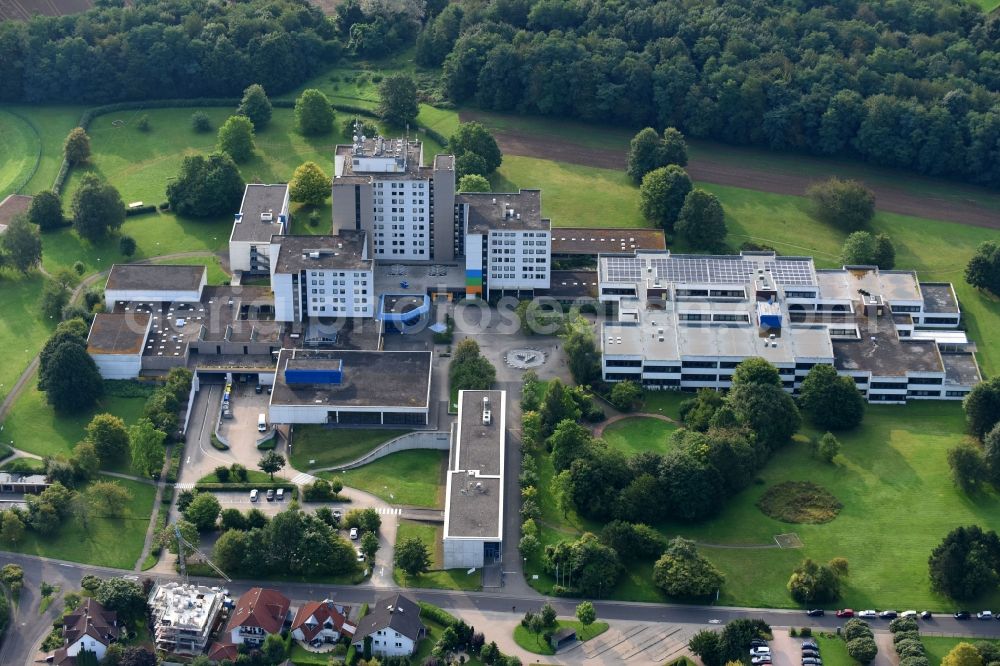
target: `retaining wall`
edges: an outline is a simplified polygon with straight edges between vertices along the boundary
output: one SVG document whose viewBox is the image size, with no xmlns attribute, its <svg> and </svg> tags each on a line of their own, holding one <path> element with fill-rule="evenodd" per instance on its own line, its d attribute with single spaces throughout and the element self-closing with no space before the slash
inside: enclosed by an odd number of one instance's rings
<svg viewBox="0 0 1000 666">
<path fill-rule="evenodd" d="M 450 450 L 450 436 L 448 432 L 432 431 L 419 431 L 402 435 L 385 443 L 357 460 L 336 467 L 323 468 L 323 471 L 335 471 L 351 469 L 359 467 L 396 452 L 415 449 Z"/>
</svg>

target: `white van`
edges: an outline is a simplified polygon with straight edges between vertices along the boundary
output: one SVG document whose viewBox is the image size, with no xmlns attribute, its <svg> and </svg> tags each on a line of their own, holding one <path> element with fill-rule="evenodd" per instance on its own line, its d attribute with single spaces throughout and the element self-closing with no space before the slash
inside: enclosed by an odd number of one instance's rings
<svg viewBox="0 0 1000 666">
<path fill-rule="evenodd" d="M 265 432 L 267 428 L 266 416 L 264 413 L 260 413 L 258 417 L 258 432 Z"/>
</svg>

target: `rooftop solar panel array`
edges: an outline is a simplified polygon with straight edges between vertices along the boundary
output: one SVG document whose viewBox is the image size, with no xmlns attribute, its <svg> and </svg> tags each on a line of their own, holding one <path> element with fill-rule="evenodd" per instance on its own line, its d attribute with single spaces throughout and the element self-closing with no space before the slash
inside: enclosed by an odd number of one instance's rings
<svg viewBox="0 0 1000 666">
<path fill-rule="evenodd" d="M 636 282 L 642 279 L 647 262 L 657 278 L 672 283 L 709 284 L 741 284 L 750 282 L 758 269 L 762 267 L 773 276 L 776 283 L 783 286 L 816 285 L 815 271 L 811 260 L 795 259 L 769 259 L 757 262 L 740 257 L 683 257 L 679 256 L 641 257 L 604 257 L 606 276 L 608 282 Z"/>
</svg>

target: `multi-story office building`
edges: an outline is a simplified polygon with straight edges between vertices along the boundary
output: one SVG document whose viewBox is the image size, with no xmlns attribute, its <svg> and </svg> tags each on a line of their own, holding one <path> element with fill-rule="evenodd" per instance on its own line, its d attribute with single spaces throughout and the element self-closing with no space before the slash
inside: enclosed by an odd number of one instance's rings
<svg viewBox="0 0 1000 666">
<path fill-rule="evenodd" d="M 311 317 L 334 318 L 370 318 L 374 316 L 376 302 L 372 261 L 369 257 L 364 232 L 344 231 L 335 236 L 274 236 L 271 247 L 271 287 L 274 293 L 275 319 L 282 322 L 301 322 Z"/>
<path fill-rule="evenodd" d="M 156 587 L 148 599 L 157 649 L 174 654 L 199 654 L 204 652 L 223 605 L 224 595 L 220 589 L 175 582 L 168 582 Z"/>
<path fill-rule="evenodd" d="M 423 147 L 421 142 L 404 139 L 388 139 L 378 136 L 370 137 L 354 136 L 353 144 L 336 146 L 333 185 L 333 233 L 349 230 L 366 231 L 369 252 L 373 259 L 383 261 L 453 261 L 458 254 L 456 250 L 459 242 L 454 225 L 453 213 L 455 190 L 454 156 L 437 154 L 431 167 L 423 166 Z"/>
<path fill-rule="evenodd" d="M 463 231 L 463 243 L 460 249 L 466 258 L 466 296 L 489 298 L 492 293 L 533 291 L 537 289 L 548 289 L 550 285 L 551 257 L 551 221 L 541 217 L 540 190 L 521 190 L 517 193 L 462 193 L 455 196 L 455 226 Z"/>
<path fill-rule="evenodd" d="M 870 402 L 904 403 L 908 398 L 961 399 L 981 379 L 972 344 L 957 327 L 961 319 L 957 299 L 950 284 L 918 282 L 915 272 L 883 271 L 871 266 L 849 266 L 833 270 L 816 270 L 809 257 L 780 257 L 770 253 L 745 252 L 738 256 L 689 256 L 658 252 L 638 252 L 627 255 L 602 255 L 599 259 L 599 299 L 617 304 L 617 321 L 604 323 L 601 337 L 603 378 L 608 381 L 634 380 L 650 388 L 693 389 L 730 387 L 733 368 L 748 357 L 762 357 L 776 366 L 787 390 L 796 391 L 812 366 L 826 363 L 853 379 Z"/>
<path fill-rule="evenodd" d="M 289 189 L 287 184 L 247 184 L 241 205 L 240 212 L 236 214 L 229 244 L 230 265 L 232 270 L 255 274 L 268 274 L 270 270 L 270 248 L 272 236 L 288 234 L 289 216 Z"/>
</svg>

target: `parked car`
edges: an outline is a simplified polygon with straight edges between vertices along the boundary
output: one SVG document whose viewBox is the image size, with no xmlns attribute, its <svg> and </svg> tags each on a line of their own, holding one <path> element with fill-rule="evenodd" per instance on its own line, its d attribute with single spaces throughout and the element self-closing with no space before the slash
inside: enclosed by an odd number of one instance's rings
<svg viewBox="0 0 1000 666">
<path fill-rule="evenodd" d="M 819 658 L 820 655 L 818 650 L 808 649 L 802 651 L 801 656 L 803 658 Z"/>
<path fill-rule="evenodd" d="M 361 562 L 365 561 L 365 557 L 363 553 L 360 549 L 356 549 L 357 556 L 356 561 Z"/>
<path fill-rule="evenodd" d="M 283 488 L 278 488 L 276 492 L 276 497 L 277 501 L 283 501 L 285 489 Z"/>
<path fill-rule="evenodd" d="M 969 611 L 965 610 L 961 610 L 954 613 L 954 618 L 957 620 L 965 620 L 970 619 L 971 615 Z"/>
<path fill-rule="evenodd" d="M 818 650 L 818 645 L 816 641 L 810 638 L 803 641 L 801 645 L 803 650 L 809 649 Z"/>
<path fill-rule="evenodd" d="M 358 532 L 358 528 L 354 527 L 352 527 L 349 532 L 349 536 L 351 540 L 357 540 L 359 537 Z"/>
<path fill-rule="evenodd" d="M 822 666 L 822 661 L 819 657 L 812 658 L 814 657 L 804 657 L 802 661 L 803 666 Z"/>
<path fill-rule="evenodd" d="M 822 609 L 811 609 L 806 612 L 809 617 L 821 617 L 825 615 L 825 611 Z"/>
<path fill-rule="evenodd" d="M 861 618 L 878 618 L 878 613 L 874 610 L 864 610 L 857 613 L 857 616 Z"/>
<path fill-rule="evenodd" d="M 764 664 L 772 664 L 772 659 L 770 655 L 759 655 L 751 658 L 751 664 L 758 666 Z"/>
<path fill-rule="evenodd" d="M 766 640 L 759 638 L 753 638 L 750 643 L 751 647 L 766 647 L 768 644 Z"/>
<path fill-rule="evenodd" d="M 259 494 L 257 489 L 252 489 L 250 492 L 250 501 L 253 502 L 257 502 L 258 500 L 258 494 Z"/>
<path fill-rule="evenodd" d="M 913 610 L 908 610 L 901 613 L 899 617 L 908 618 L 914 618 L 918 615 L 917 611 Z"/>
<path fill-rule="evenodd" d="M 879 613 L 879 617 L 883 619 L 894 619 L 898 617 L 898 612 L 893 610 L 886 610 Z"/>
<path fill-rule="evenodd" d="M 930 611 L 925 610 L 920 613 L 920 618 L 926 620 L 930 620 L 934 617 Z"/>
<path fill-rule="evenodd" d="M 272 489 L 268 489 L 266 495 L 266 500 L 269 502 L 274 501 L 275 495 L 275 491 L 272 487 Z"/>
<path fill-rule="evenodd" d="M 751 648 L 750 653 L 751 656 L 770 655 L 770 648 L 766 646 L 755 646 Z"/>
<path fill-rule="evenodd" d="M 846 608 L 848 609 L 841 609 L 836 611 L 836 617 L 841 618 L 849 618 L 854 617 L 855 613 L 853 609 Z"/>
<path fill-rule="evenodd" d="M 258 394 L 262 394 L 263 392 L 263 387 L 260 383 L 255 386 L 255 393 Z"/>
<path fill-rule="evenodd" d="M 985 610 L 977 613 L 977 619 L 982 620 L 993 620 L 993 615 L 990 610 Z"/>
<path fill-rule="evenodd" d="M 338 509 L 332 510 L 332 514 L 335 519 L 339 521 L 342 517 L 342 511 Z"/>
</svg>

